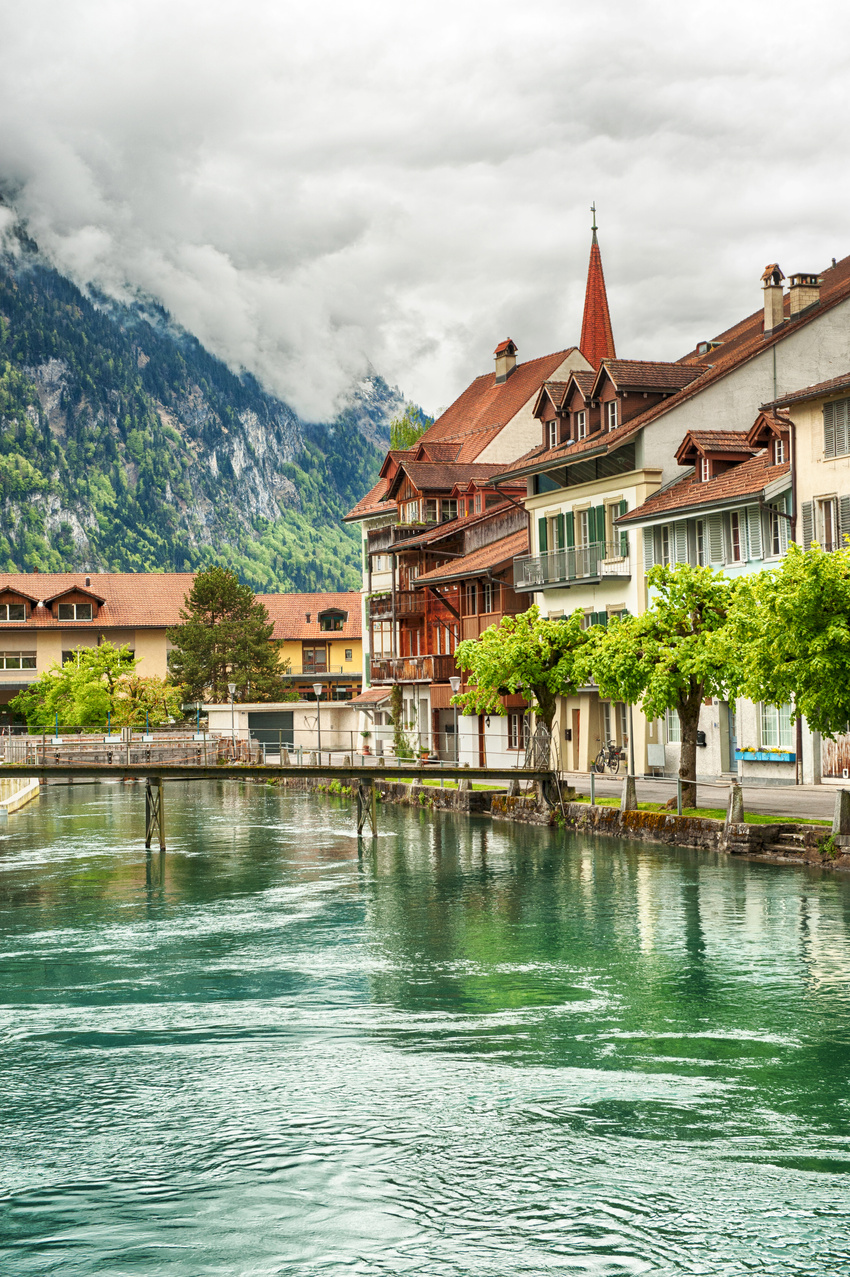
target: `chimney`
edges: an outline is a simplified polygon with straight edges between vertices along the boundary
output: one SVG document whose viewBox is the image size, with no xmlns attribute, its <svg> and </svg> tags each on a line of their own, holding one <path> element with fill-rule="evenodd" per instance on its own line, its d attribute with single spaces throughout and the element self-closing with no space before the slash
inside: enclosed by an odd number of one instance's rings
<svg viewBox="0 0 850 1277">
<path fill-rule="evenodd" d="M 516 367 L 516 358 L 517 348 L 510 338 L 497 346 L 495 352 L 495 384 L 504 384 Z"/>
<path fill-rule="evenodd" d="M 768 335 L 782 324 L 784 319 L 784 303 L 782 282 L 785 278 L 778 264 L 773 263 L 767 266 L 762 276 L 762 280 L 764 291 L 764 334 Z"/>
<path fill-rule="evenodd" d="M 790 278 L 790 317 L 794 317 L 810 307 L 819 303 L 821 278 L 816 274 L 797 273 Z"/>
</svg>

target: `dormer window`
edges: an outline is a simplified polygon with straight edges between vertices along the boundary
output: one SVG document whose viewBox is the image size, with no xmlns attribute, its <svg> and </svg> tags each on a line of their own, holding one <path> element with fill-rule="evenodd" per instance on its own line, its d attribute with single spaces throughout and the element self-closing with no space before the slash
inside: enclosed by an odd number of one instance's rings
<svg viewBox="0 0 850 1277">
<path fill-rule="evenodd" d="M 710 462 L 708 458 L 702 457 L 700 460 L 700 481 L 704 483 L 709 481 L 711 476 L 710 469 Z"/>
<path fill-rule="evenodd" d="M 618 400 L 610 400 L 606 406 L 606 416 L 607 428 L 609 432 L 614 430 L 618 424 Z"/>
<path fill-rule="evenodd" d="M 774 441 L 773 449 L 774 455 L 774 464 L 779 465 L 784 464 L 786 457 L 785 441 L 781 437 Z"/>
<path fill-rule="evenodd" d="M 347 613 L 336 611 L 331 611 L 318 614 L 319 627 L 321 631 L 328 632 L 341 631 L 347 618 Z"/>
<path fill-rule="evenodd" d="M 26 620 L 26 605 L 23 603 L 4 603 L 0 605 L 0 621 L 22 621 Z"/>
<path fill-rule="evenodd" d="M 576 436 L 577 440 L 581 440 L 587 437 L 587 413 L 584 409 L 576 413 Z"/>
<path fill-rule="evenodd" d="M 554 449 L 557 445 L 557 420 L 555 419 L 548 422 L 549 449 Z"/>
<path fill-rule="evenodd" d="M 57 615 L 59 620 L 82 621 L 91 621 L 93 618 L 93 607 L 91 603 L 59 603 L 57 606 Z"/>
</svg>

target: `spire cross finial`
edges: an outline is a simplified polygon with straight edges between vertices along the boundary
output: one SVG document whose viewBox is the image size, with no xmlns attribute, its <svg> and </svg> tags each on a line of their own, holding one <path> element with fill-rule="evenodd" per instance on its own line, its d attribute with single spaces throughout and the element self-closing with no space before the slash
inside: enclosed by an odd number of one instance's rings
<svg viewBox="0 0 850 1277">
<path fill-rule="evenodd" d="M 596 240 L 597 225 L 596 222 L 596 213 L 595 200 L 591 206 L 591 211 L 593 216 L 592 227 L 593 237 L 594 243 Z"/>
</svg>

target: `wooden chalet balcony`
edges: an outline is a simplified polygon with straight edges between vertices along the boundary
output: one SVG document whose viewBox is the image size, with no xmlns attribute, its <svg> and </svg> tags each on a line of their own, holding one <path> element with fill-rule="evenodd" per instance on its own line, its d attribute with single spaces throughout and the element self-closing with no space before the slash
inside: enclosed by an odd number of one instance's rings
<svg viewBox="0 0 850 1277">
<path fill-rule="evenodd" d="M 425 597 L 423 591 L 397 591 L 395 597 L 395 616 L 399 617 L 425 614 Z M 393 616 L 393 594 L 374 595 L 369 601 L 369 614 L 371 619 L 384 619 Z"/>
<path fill-rule="evenodd" d="M 525 556 L 514 560 L 514 589 L 518 592 L 527 592 L 553 586 L 566 587 L 577 584 L 598 582 L 608 578 L 629 578 L 632 572 L 630 557 L 624 538 L 623 542 L 595 542 L 588 545 L 553 551 L 545 554 Z"/>
<path fill-rule="evenodd" d="M 385 684 L 409 682 L 448 682 L 448 679 L 458 673 L 454 657 L 449 654 L 376 659 L 371 661 L 371 684 Z"/>
<path fill-rule="evenodd" d="M 461 624 L 461 639 L 477 639 L 484 631 L 492 626 L 498 626 L 501 622 L 505 613 L 495 611 L 491 613 L 484 613 L 479 615 L 463 616 Z"/>
</svg>

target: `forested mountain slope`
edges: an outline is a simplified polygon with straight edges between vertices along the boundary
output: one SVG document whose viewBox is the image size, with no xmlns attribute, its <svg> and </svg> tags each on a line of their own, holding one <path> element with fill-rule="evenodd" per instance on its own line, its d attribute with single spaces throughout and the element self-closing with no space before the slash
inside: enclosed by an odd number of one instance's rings
<svg viewBox="0 0 850 1277">
<path fill-rule="evenodd" d="M 250 375 L 237 376 L 150 303 L 123 307 L 106 298 L 88 297 L 41 259 L 36 246 L 21 233 L 16 250 L 0 254 L 0 570 L 191 570 L 215 560 L 234 567 L 245 582 L 264 590 L 334 590 L 356 587 L 360 580 L 359 541 L 340 518 L 376 480 L 387 421 L 404 404 L 401 396 L 375 375 L 357 389 L 350 408 L 332 424 L 304 424 L 283 401 L 266 393 Z"/>
</svg>

